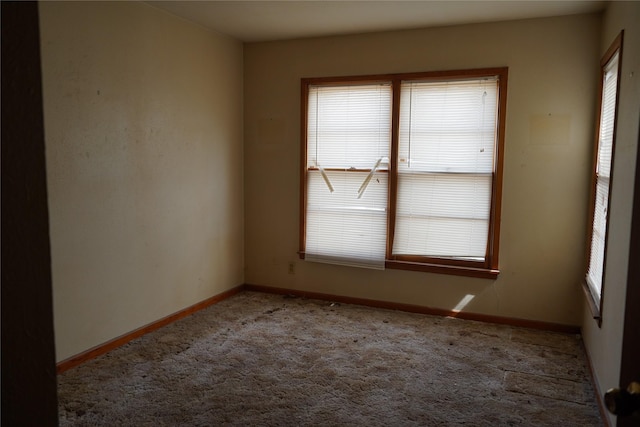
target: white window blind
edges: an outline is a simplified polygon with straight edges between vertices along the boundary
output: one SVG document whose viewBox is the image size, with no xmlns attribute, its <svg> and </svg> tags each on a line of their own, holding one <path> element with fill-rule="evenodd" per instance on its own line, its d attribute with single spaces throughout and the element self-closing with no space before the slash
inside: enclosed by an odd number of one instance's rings
<svg viewBox="0 0 640 427">
<path fill-rule="evenodd" d="M 391 134 L 391 110 L 392 96 L 390 84 L 365 84 L 350 86 L 310 86 L 308 93 L 307 132 L 307 188 L 305 240 L 305 260 L 372 268 L 384 268 L 386 244 L 388 186 L 388 170 Z"/>
<path fill-rule="evenodd" d="M 593 218 L 590 257 L 587 278 L 587 282 L 597 303 L 601 298 L 606 238 L 608 209 L 613 148 L 613 138 L 615 122 L 619 53 L 616 53 L 606 65 L 604 70 L 601 107 L 596 170 L 596 189 L 594 213 Z"/>
<path fill-rule="evenodd" d="M 398 196 L 393 255 L 413 255 L 481 261 L 486 257 L 488 241 L 497 128 L 498 96 L 498 78 L 484 78 L 475 80 L 440 82 L 402 82 L 401 92 L 400 121 L 398 156 Z"/>
</svg>

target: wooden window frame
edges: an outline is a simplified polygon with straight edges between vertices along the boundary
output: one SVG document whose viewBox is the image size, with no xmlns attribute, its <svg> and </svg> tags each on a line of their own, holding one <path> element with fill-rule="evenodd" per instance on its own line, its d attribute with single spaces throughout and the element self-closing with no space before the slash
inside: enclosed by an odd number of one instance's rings
<svg viewBox="0 0 640 427">
<path fill-rule="evenodd" d="M 308 78 L 301 79 L 301 147 L 300 170 L 300 244 L 299 257 L 305 259 L 306 212 L 307 134 L 308 92 L 310 86 L 317 85 L 337 86 L 342 85 L 385 83 L 392 83 L 392 106 L 391 147 L 389 172 L 389 187 L 387 208 L 388 216 L 387 242 L 385 268 L 427 272 L 491 279 L 497 278 L 499 271 L 498 257 L 499 253 L 501 204 L 502 194 L 507 92 L 508 67 L 493 68 L 379 75 Z M 495 155 L 492 182 L 489 227 L 486 252 L 484 261 L 476 261 L 418 256 L 391 256 L 395 230 L 398 175 L 397 155 L 398 151 L 400 113 L 400 87 L 402 82 L 413 81 L 451 81 L 480 78 L 485 77 L 498 77 L 498 102 Z"/>
<path fill-rule="evenodd" d="M 609 179 L 607 212 L 610 212 L 615 159 L 615 154 L 619 97 L 620 93 L 622 62 L 624 31 L 621 31 L 604 54 L 600 61 L 600 77 L 598 95 L 594 147 L 592 157 L 592 169 L 590 189 L 589 216 L 587 226 L 585 276 L 582 282 L 582 287 L 593 318 L 601 328 L 602 322 L 602 315 L 605 291 L 605 280 L 607 256 L 610 216 L 607 214 L 604 242 L 604 252 L 599 303 L 595 298 L 587 281 L 587 277 L 590 265 L 591 251 L 591 244 L 594 232 L 593 223 L 595 214 L 597 183 L 597 170 L 599 150 L 599 139 L 601 124 L 605 68 L 614 56 L 618 53 L 618 69 L 612 140 L 612 154 Z"/>
</svg>

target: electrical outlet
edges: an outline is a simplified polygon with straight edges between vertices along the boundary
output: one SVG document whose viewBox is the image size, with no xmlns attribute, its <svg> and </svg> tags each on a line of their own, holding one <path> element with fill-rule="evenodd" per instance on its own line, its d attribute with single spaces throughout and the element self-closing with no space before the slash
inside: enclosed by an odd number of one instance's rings
<svg viewBox="0 0 640 427">
<path fill-rule="evenodd" d="M 294 262 L 290 262 L 288 265 L 288 273 L 291 274 L 295 274 L 295 264 Z"/>
</svg>

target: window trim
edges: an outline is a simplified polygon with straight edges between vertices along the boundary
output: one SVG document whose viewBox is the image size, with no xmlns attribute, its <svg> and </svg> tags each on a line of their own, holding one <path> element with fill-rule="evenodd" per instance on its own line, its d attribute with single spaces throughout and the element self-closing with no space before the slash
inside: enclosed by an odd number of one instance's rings
<svg viewBox="0 0 640 427">
<path fill-rule="evenodd" d="M 499 273 L 498 263 L 500 236 L 500 219 L 501 215 L 506 115 L 508 67 L 495 67 L 480 69 L 437 71 L 415 73 L 309 78 L 301 78 L 301 128 L 300 177 L 299 258 L 305 259 L 306 211 L 307 135 L 308 91 L 311 85 L 329 85 L 333 86 L 357 84 L 391 83 L 392 89 L 391 148 L 389 170 L 389 186 L 387 206 L 388 217 L 385 268 L 438 273 L 490 279 L 496 279 Z M 391 256 L 395 230 L 398 175 L 397 153 L 398 149 L 400 113 L 400 86 L 403 81 L 449 81 L 489 77 L 498 77 L 498 108 L 497 115 L 495 167 L 492 176 L 491 202 L 486 255 L 484 262 L 417 256 Z"/>
<path fill-rule="evenodd" d="M 605 68 L 614 56 L 618 54 L 617 82 L 613 122 L 612 145 L 612 152 L 608 191 L 607 212 L 610 212 L 615 159 L 615 153 L 617 130 L 617 122 L 619 110 L 618 106 L 619 102 L 622 68 L 622 61 L 624 30 L 622 30 L 614 40 L 600 60 L 599 84 L 595 133 L 592 157 L 592 169 L 590 187 L 589 215 L 587 226 L 585 273 L 582 283 L 584 293 L 593 318 L 601 328 L 604 298 L 608 240 L 610 227 L 610 216 L 607 214 L 604 241 L 604 251 L 599 303 L 595 298 L 587 280 L 590 264 L 592 242 L 594 232 L 593 223 L 595 214 L 597 183 L 597 169 L 599 153 L 599 142 L 601 125 Z"/>
</svg>

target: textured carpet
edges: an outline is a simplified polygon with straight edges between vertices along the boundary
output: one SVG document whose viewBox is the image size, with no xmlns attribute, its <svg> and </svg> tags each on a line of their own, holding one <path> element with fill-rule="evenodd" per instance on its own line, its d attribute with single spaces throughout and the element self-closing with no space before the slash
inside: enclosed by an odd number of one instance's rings
<svg viewBox="0 0 640 427">
<path fill-rule="evenodd" d="M 476 322 L 252 292 L 244 292 L 143 337 L 58 376 L 60 425 L 149 426 L 285 425 L 450 426 L 601 426 L 601 423 L 579 336 L 545 332 Z"/>
</svg>

